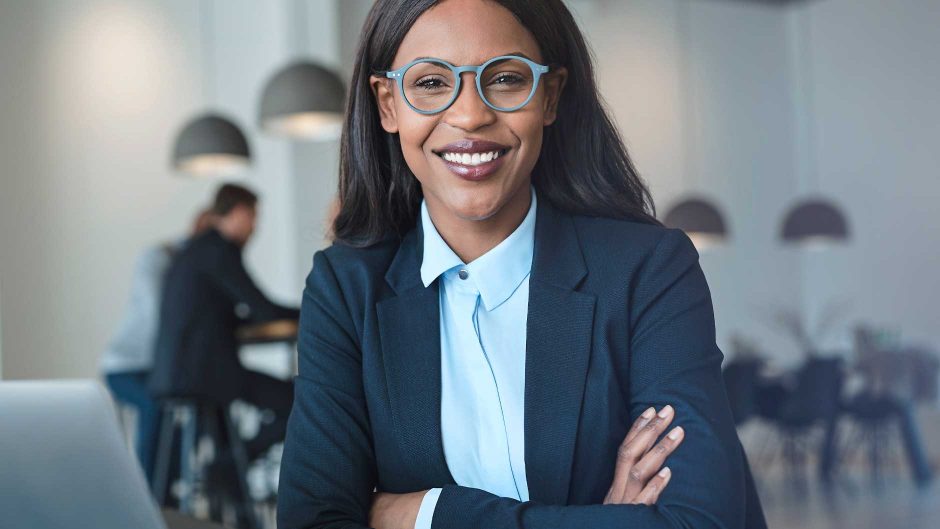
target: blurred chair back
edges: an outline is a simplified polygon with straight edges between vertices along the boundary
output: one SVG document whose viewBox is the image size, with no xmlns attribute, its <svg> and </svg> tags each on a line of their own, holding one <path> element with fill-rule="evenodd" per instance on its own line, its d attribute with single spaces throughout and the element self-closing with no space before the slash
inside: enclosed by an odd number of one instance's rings
<svg viewBox="0 0 940 529">
<path fill-rule="evenodd" d="M 918 347 L 902 347 L 894 349 L 879 349 L 857 350 L 855 369 L 865 378 L 866 390 L 879 395 L 885 394 L 907 402 L 920 402 L 931 403 L 936 401 L 938 390 L 938 372 L 940 372 L 940 362 L 929 350 Z"/>
<path fill-rule="evenodd" d="M 722 373 L 725 386 L 734 419 L 736 425 L 740 425 L 757 412 L 757 392 L 761 363 L 760 359 L 749 358 L 745 359 L 734 360 L 727 365 Z"/>
<path fill-rule="evenodd" d="M 831 418 L 840 410 L 843 382 L 843 360 L 837 357 L 831 358 L 812 357 L 797 371 L 795 387 L 780 408 L 778 420 L 790 426 L 808 426 L 818 421 Z"/>
</svg>

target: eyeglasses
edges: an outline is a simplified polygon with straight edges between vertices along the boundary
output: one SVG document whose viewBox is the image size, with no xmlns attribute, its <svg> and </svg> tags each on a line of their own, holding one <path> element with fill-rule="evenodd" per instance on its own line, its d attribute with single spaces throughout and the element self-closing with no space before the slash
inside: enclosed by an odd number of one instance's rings
<svg viewBox="0 0 940 529">
<path fill-rule="evenodd" d="M 510 112 L 525 106 L 532 98 L 542 75 L 550 71 L 550 67 L 516 55 L 504 55 L 491 58 L 480 65 L 456 66 L 442 59 L 426 58 L 415 60 L 395 70 L 384 72 L 387 78 L 395 79 L 405 102 L 415 111 L 422 114 L 436 114 L 446 109 L 455 101 L 460 90 L 462 72 L 474 72 L 477 91 L 485 104 L 497 111 Z"/>
</svg>

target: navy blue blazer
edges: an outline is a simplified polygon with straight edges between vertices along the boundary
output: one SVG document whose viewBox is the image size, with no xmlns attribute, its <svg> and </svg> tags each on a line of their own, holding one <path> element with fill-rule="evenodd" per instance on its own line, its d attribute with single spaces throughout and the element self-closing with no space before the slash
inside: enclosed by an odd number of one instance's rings
<svg viewBox="0 0 940 529">
<path fill-rule="evenodd" d="M 277 520 L 280 528 L 366 528 L 373 490 L 403 493 L 443 487 L 432 519 L 432 529 L 613 528 L 764 528 L 764 517 L 733 422 L 720 371 L 723 354 L 717 346 L 710 293 L 693 244 L 683 231 L 629 221 L 572 214 L 557 209 L 539 190 L 527 325 L 524 408 L 525 462 L 531 501 L 525 502 L 454 484 L 443 453 L 440 424 L 441 373 L 440 368 L 439 279 L 425 289 L 419 275 L 424 243 L 420 222 L 404 236 L 361 249 L 336 244 L 315 253 L 302 300 L 294 405 L 289 420 L 280 475 Z M 617 450 L 634 420 L 648 407 L 674 406 L 674 422 L 686 430 L 685 440 L 667 460 L 674 475 L 655 505 L 601 505 L 613 478 Z"/>
</svg>

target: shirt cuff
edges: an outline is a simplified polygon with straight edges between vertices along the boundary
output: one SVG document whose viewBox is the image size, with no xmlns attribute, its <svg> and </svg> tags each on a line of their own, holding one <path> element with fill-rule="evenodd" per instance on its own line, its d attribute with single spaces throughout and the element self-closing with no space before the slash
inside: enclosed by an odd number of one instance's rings
<svg viewBox="0 0 940 529">
<path fill-rule="evenodd" d="M 432 521 L 434 510 L 442 489 L 440 488 L 432 488 L 427 491 L 421 503 L 418 513 L 415 525 L 415 529 L 430 529 Z"/>
</svg>

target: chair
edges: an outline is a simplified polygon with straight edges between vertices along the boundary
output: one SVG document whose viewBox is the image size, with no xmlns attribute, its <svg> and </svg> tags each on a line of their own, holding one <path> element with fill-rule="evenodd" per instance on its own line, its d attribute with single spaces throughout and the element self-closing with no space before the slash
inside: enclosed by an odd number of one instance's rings
<svg viewBox="0 0 940 529">
<path fill-rule="evenodd" d="M 829 429 L 821 458 L 820 477 L 827 483 L 849 453 L 868 446 L 872 483 L 879 485 L 882 464 L 889 453 L 904 451 L 912 478 L 918 486 L 926 486 L 932 479 L 933 473 L 921 440 L 913 410 L 917 402 L 932 402 L 936 397 L 936 381 L 940 362 L 926 349 L 915 347 L 883 347 L 868 327 L 860 326 L 855 330 L 856 354 L 855 371 L 864 382 L 862 388 L 842 402 L 841 413 L 848 419 L 855 432 L 855 438 L 845 443 L 838 443 L 838 424 L 834 422 Z"/>
<path fill-rule="evenodd" d="M 135 407 L 113 398 L 114 406 L 120 429 L 123 437 L 129 449 L 133 452 L 137 441 L 137 433 L 136 429 L 137 415 L 137 411 Z"/>
<path fill-rule="evenodd" d="M 861 391 L 843 403 L 842 412 L 854 428 L 854 436 L 842 443 L 838 442 L 837 424 L 832 424 L 832 430 L 828 433 L 820 467 L 820 477 L 826 482 L 830 482 L 844 460 L 859 449 L 868 448 L 872 484 L 881 485 L 882 465 L 889 455 L 903 452 L 909 466 L 911 476 L 917 486 L 927 486 L 932 479 L 932 471 L 919 434 L 911 403 L 888 394 L 879 394 L 868 391 Z"/>
<path fill-rule="evenodd" d="M 759 372 L 762 364 L 762 360 L 754 358 L 732 360 L 723 370 L 722 375 L 735 424 L 739 426 L 747 420 L 758 413 L 758 407 L 757 394 L 760 377 Z"/>
<path fill-rule="evenodd" d="M 206 484 L 206 468 L 197 456 L 197 444 L 200 434 L 208 435 L 214 442 L 216 460 L 230 458 L 235 468 L 236 500 L 240 524 L 250 529 L 259 529 L 259 522 L 247 483 L 248 459 L 245 448 L 228 406 L 192 398 L 169 398 L 162 402 L 163 418 L 158 446 L 153 488 L 158 504 L 165 503 L 171 464 L 177 463 L 183 488 L 180 494 L 180 511 L 186 514 L 193 514 L 196 495 Z M 177 462 L 172 461 L 174 435 L 178 429 L 181 438 Z M 218 427 L 221 422 L 221 432 Z"/>
<path fill-rule="evenodd" d="M 773 425 L 781 440 L 782 454 L 790 477 L 799 478 L 803 476 L 806 457 L 819 426 L 828 426 L 836 420 L 840 409 L 843 380 L 843 362 L 841 358 L 830 358 L 812 357 L 794 373 L 794 384 L 790 386 L 782 385 L 766 386 L 758 391 L 763 391 L 759 413 Z"/>
</svg>

